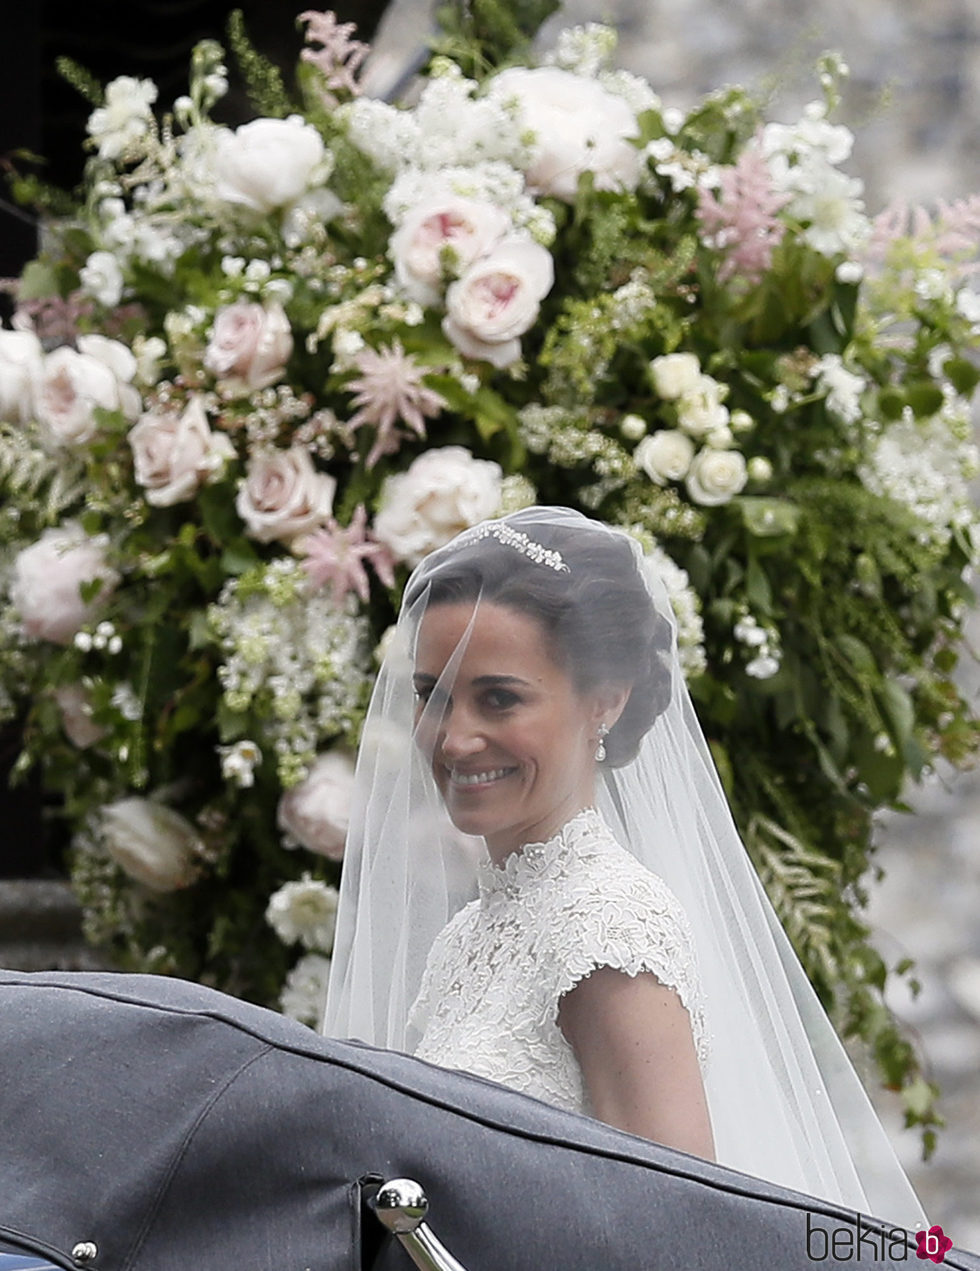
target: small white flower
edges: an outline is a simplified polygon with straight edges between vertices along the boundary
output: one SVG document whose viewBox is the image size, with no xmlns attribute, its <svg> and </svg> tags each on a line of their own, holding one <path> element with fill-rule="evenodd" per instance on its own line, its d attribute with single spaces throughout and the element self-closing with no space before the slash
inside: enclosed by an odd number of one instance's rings
<svg viewBox="0 0 980 1271">
<path fill-rule="evenodd" d="M 266 911 L 266 920 L 285 944 L 301 943 L 307 949 L 327 953 L 332 950 L 339 894 L 336 888 L 313 878 L 305 872 L 300 880 L 286 883 L 270 898 Z"/>
<path fill-rule="evenodd" d="M 646 421 L 640 416 L 636 414 L 625 414 L 620 421 L 620 433 L 627 440 L 638 441 L 646 435 L 647 429 Z"/>
<path fill-rule="evenodd" d="M 835 270 L 835 276 L 838 281 L 844 284 L 857 284 L 864 278 L 864 267 L 860 262 L 853 260 L 848 260 L 840 263 Z"/>
<path fill-rule="evenodd" d="M 217 747 L 221 762 L 222 778 L 233 782 L 242 789 L 254 786 L 254 770 L 261 760 L 261 751 L 255 742 L 246 739 L 231 745 Z"/>
<path fill-rule="evenodd" d="M 698 389 L 701 378 L 701 367 L 696 355 L 689 352 L 678 352 L 655 357 L 650 364 L 650 374 L 653 385 L 658 394 L 666 400 L 675 400 Z"/>
<path fill-rule="evenodd" d="M 776 658 L 769 654 L 762 654 L 745 665 L 746 674 L 753 678 L 762 680 L 770 678 L 778 672 L 780 664 Z"/>
<path fill-rule="evenodd" d="M 122 295 L 124 279 L 118 259 L 109 251 L 97 251 L 90 254 L 80 271 L 81 288 L 107 309 L 118 305 Z"/>
<path fill-rule="evenodd" d="M 980 325 L 980 292 L 963 286 L 956 294 L 956 308 L 958 313 L 974 326 Z"/>
<path fill-rule="evenodd" d="M 302 956 L 288 974 L 279 999 L 280 1009 L 285 1016 L 313 1028 L 318 1028 L 323 1020 L 331 965 L 331 959 L 320 954 L 311 953 Z"/>
<path fill-rule="evenodd" d="M 773 467 L 769 459 L 763 456 L 755 456 L 748 460 L 747 469 L 749 480 L 758 484 L 764 484 L 769 482 L 773 475 Z"/>
</svg>

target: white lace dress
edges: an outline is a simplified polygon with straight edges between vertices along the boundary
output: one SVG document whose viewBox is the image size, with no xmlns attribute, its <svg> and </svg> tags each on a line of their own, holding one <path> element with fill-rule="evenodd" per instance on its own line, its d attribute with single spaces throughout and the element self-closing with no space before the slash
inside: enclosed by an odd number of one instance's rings
<svg viewBox="0 0 980 1271">
<path fill-rule="evenodd" d="M 481 868 L 479 897 L 459 912 L 439 934 L 431 951 L 409 1022 L 423 1034 L 415 1055 L 441 1066 L 469 1071 L 573 1111 L 590 1112 L 580 1067 L 557 1023 L 560 998 L 594 970 L 607 965 L 632 975 L 647 971 L 678 993 L 691 1018 L 693 1036 L 703 1071 L 707 1060 L 707 1042 L 700 985 L 689 925 L 684 911 L 666 884 L 621 847 L 596 811 L 589 808 L 569 821 L 555 837 L 511 854 L 501 868 L 485 863 Z"/>
</svg>

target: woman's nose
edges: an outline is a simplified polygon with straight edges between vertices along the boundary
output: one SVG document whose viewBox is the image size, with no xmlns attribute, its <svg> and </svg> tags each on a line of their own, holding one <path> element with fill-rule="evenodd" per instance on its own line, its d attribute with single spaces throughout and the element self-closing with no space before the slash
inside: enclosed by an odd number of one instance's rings
<svg viewBox="0 0 980 1271">
<path fill-rule="evenodd" d="M 440 750 L 445 757 L 454 760 L 478 753 L 485 748 L 486 742 L 476 722 L 468 712 L 455 707 L 445 716 L 440 734 Z"/>
</svg>

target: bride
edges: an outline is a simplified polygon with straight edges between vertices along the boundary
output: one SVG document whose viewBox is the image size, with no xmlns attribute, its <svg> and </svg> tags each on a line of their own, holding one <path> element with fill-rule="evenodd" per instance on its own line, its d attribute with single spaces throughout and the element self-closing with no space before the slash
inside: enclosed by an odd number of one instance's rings
<svg viewBox="0 0 980 1271">
<path fill-rule="evenodd" d="M 788 942 L 741 844 L 681 676 L 671 609 L 662 584 L 632 537 L 567 509 L 538 507 L 481 524 L 425 559 L 410 577 L 368 714 L 357 771 L 324 1031 L 412 1053 L 437 1065 L 465 1070 L 675 1148 L 914 1229 L 925 1217 L 863 1088 Z"/>
</svg>

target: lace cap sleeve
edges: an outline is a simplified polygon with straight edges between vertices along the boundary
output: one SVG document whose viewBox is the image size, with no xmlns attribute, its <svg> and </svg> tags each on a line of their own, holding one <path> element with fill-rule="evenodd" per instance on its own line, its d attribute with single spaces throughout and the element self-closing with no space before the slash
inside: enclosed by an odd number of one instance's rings
<svg viewBox="0 0 980 1271">
<path fill-rule="evenodd" d="M 703 999 L 691 929 L 684 909 L 664 881 L 637 865 L 635 870 L 610 869 L 607 863 L 597 878 L 582 880 L 562 906 L 568 911 L 553 927 L 557 944 L 551 962 L 555 974 L 551 996 L 555 1017 L 561 997 L 595 970 L 607 966 L 633 976 L 645 972 L 652 974 L 663 984 L 677 992 L 690 1017 L 695 1046 L 702 1067 L 708 1062 L 708 1040 L 704 1017 Z"/>
</svg>

